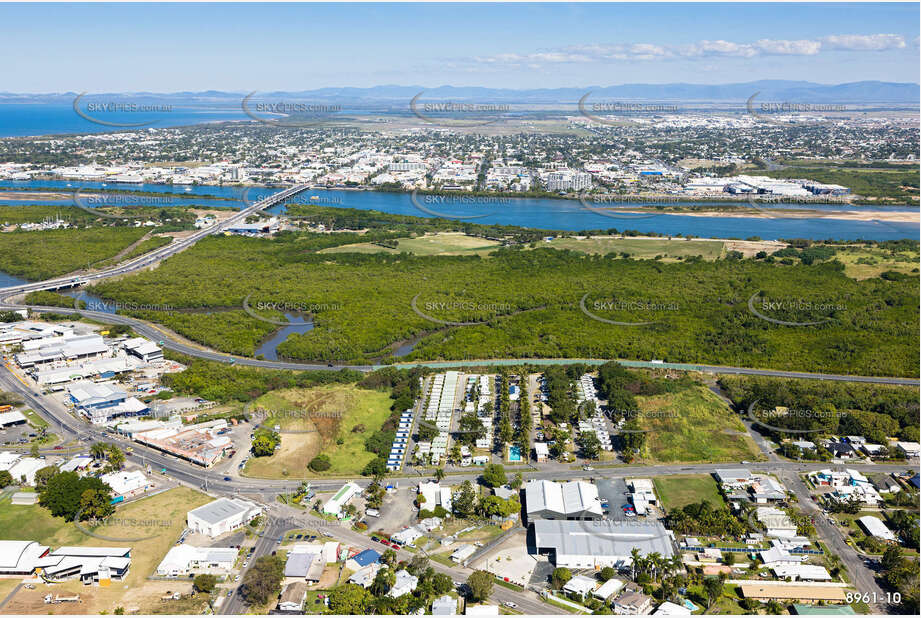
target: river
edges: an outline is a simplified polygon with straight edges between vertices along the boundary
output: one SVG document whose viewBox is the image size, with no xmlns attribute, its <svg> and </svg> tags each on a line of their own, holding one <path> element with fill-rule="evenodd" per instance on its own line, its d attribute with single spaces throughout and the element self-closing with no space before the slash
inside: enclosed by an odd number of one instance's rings
<svg viewBox="0 0 921 618">
<path fill-rule="evenodd" d="M 311 195 L 319 197 L 318 204 L 425 217 L 435 216 L 418 208 L 416 203 L 450 217 L 482 216 L 466 220 L 475 223 L 512 225 L 539 229 L 568 231 L 617 229 L 673 235 L 690 235 L 706 238 L 728 238 L 743 239 L 755 236 L 765 240 L 800 238 L 816 240 L 891 240 L 918 237 L 918 224 L 830 219 L 821 217 L 806 218 L 760 217 L 708 217 L 668 214 L 637 218 L 625 213 L 618 216 L 605 216 L 587 209 L 578 201 L 541 198 L 516 198 L 494 203 L 467 205 L 435 205 L 420 198 L 414 202 L 409 194 L 384 192 L 316 189 L 292 198 L 294 202 L 309 203 Z M 156 205 L 245 206 L 280 189 L 203 186 L 178 186 L 145 184 L 123 185 L 109 182 L 43 181 L 0 181 L 0 186 L 26 190 L 73 188 L 118 190 L 123 192 L 178 193 L 187 197 L 166 197 Z M 0 205 L 44 204 L 51 205 L 69 205 L 73 200 L 0 200 Z M 856 210 L 860 208 L 838 205 L 785 205 L 783 209 Z M 614 206 L 635 207 L 635 202 L 610 203 Z M 912 211 L 912 207 L 893 207 L 892 211 Z M 195 199 L 199 196 L 221 197 L 225 199 Z M 685 205 L 705 205 L 713 203 L 702 201 Z M 778 206 L 764 205 L 766 212 Z"/>
</svg>

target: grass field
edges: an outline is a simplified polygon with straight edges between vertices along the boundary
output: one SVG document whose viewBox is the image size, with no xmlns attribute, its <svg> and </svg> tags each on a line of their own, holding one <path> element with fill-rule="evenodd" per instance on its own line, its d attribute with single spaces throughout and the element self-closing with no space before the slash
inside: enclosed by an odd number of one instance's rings
<svg viewBox="0 0 921 618">
<path fill-rule="evenodd" d="M 747 460 L 754 460 L 762 458 L 759 450 L 739 418 L 726 404 L 704 386 L 698 386 L 659 396 L 637 398 L 642 415 L 640 420 L 642 428 L 648 431 L 642 453 L 643 460 L 649 462 L 721 462 Z"/>
<path fill-rule="evenodd" d="M 463 255 L 478 254 L 484 256 L 490 251 L 499 247 L 499 243 L 478 237 L 468 236 L 462 233 L 448 232 L 447 233 L 427 234 L 419 237 L 398 239 L 398 248 L 394 249 L 370 243 L 359 243 L 329 248 L 319 251 L 319 253 L 394 253 L 407 252 L 419 255 Z"/>
<path fill-rule="evenodd" d="M 548 243 L 543 241 L 539 246 L 577 251 L 591 254 L 628 253 L 633 259 L 651 259 L 661 255 L 665 258 L 674 258 L 701 255 L 705 259 L 717 259 L 722 255 L 724 243 L 720 241 L 711 241 L 676 239 L 642 238 L 625 238 L 610 236 L 599 236 L 588 238 L 556 238 Z"/>
<path fill-rule="evenodd" d="M 845 264 L 845 274 L 857 280 L 861 280 L 879 276 L 883 271 L 895 271 L 908 274 L 913 272 L 917 274 L 919 256 L 918 252 L 912 251 L 895 252 L 866 246 L 852 246 L 837 250 L 834 258 Z"/>
<path fill-rule="evenodd" d="M 140 606 L 165 593 L 164 584 L 177 590 L 176 582 L 149 582 L 145 579 L 151 574 L 186 526 L 186 512 L 211 501 L 211 497 L 187 488 L 176 488 L 153 496 L 129 503 L 117 509 L 114 523 L 100 526 L 91 530 L 94 534 L 119 539 L 153 537 L 131 542 L 101 539 L 82 532 L 73 522 L 51 517 L 46 509 L 38 506 L 14 506 L 6 502 L 0 505 L 0 538 L 16 540 L 34 540 L 54 548 L 64 545 L 119 547 L 131 547 L 132 564 L 125 581 L 115 582 L 108 588 L 85 586 L 78 581 L 69 581 L 52 586 L 40 585 L 34 590 L 21 589 L 5 608 L 6 612 L 21 614 L 48 613 L 41 599 L 52 587 L 55 594 L 79 594 L 82 600 L 80 604 L 66 607 L 67 613 L 112 613 L 116 607 Z"/>
<path fill-rule="evenodd" d="M 244 475 L 263 478 L 306 478 L 317 476 L 307 469 L 307 464 L 321 452 L 329 456 L 332 464 L 328 474 L 358 474 L 376 455 L 365 450 L 364 443 L 368 436 L 379 428 L 390 415 L 391 400 L 386 393 L 338 385 L 308 389 L 290 389 L 268 393 L 254 402 L 255 407 L 261 406 L 267 410 L 286 410 L 292 412 L 269 417 L 265 424 L 270 427 L 276 424 L 282 426 L 281 446 L 272 456 L 249 459 L 244 470 Z M 357 425 L 364 425 L 364 431 L 352 431 Z M 294 430 L 303 433 L 285 433 Z"/>
<path fill-rule="evenodd" d="M 723 499 L 719 493 L 716 482 L 710 475 L 672 475 L 655 478 L 654 482 L 656 492 L 664 507 L 669 510 L 705 500 L 716 506 L 724 504 Z"/>
</svg>

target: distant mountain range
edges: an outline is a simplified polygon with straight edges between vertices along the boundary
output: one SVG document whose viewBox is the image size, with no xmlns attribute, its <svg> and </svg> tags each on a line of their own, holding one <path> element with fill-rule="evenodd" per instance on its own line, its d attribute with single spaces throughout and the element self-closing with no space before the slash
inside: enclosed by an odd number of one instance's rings
<svg viewBox="0 0 921 618">
<path fill-rule="evenodd" d="M 918 104 L 921 100 L 919 84 L 869 81 L 831 85 L 802 81 L 763 80 L 744 83 L 709 85 L 676 83 L 668 84 L 627 84 L 615 86 L 588 86 L 583 88 L 527 89 L 518 90 L 477 87 L 441 86 L 437 87 L 386 85 L 365 88 L 351 87 L 329 87 L 310 90 L 258 92 L 253 101 L 319 101 L 353 106 L 368 105 L 373 106 L 403 104 L 422 92 L 421 101 L 446 101 L 532 105 L 574 104 L 589 92 L 592 100 L 703 103 L 743 103 L 757 93 L 758 102 L 831 103 L 845 105 L 892 104 Z M 86 99 L 129 100 L 133 102 L 154 101 L 179 105 L 238 105 L 247 92 L 216 91 L 162 93 L 145 92 L 115 93 L 89 93 Z M 25 103 L 36 104 L 71 103 L 79 93 L 22 94 L 1 92 L 0 103 Z"/>
</svg>

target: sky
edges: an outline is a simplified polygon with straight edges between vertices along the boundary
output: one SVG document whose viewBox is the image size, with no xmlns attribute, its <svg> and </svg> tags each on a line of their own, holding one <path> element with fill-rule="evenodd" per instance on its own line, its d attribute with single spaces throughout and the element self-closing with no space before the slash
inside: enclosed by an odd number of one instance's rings
<svg viewBox="0 0 921 618">
<path fill-rule="evenodd" d="M 0 4 L 0 54 L 4 59 L 0 91 L 25 93 L 231 90 L 237 92 L 309 89 L 332 86 L 417 85 L 428 87 L 444 85 L 522 88 L 605 86 L 629 83 L 675 83 L 720 84 L 769 79 L 804 80 L 828 84 L 869 80 L 919 82 L 919 3 L 855 4 L 360 4 Z"/>
</svg>

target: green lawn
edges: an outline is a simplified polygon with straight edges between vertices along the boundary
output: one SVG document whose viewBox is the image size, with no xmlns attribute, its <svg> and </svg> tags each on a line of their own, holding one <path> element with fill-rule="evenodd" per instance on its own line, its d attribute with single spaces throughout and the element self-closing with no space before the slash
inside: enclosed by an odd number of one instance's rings
<svg viewBox="0 0 921 618">
<path fill-rule="evenodd" d="M 723 498 L 719 493 L 715 479 L 708 475 L 671 475 L 653 479 L 657 495 L 666 509 L 670 510 L 706 500 L 715 506 L 724 504 Z"/>
<path fill-rule="evenodd" d="M 642 428 L 648 431 L 642 453 L 643 460 L 650 462 L 725 462 L 762 459 L 760 451 L 737 415 L 720 398 L 703 386 L 697 386 L 674 393 L 637 398 L 642 415 L 640 421 Z"/>
<path fill-rule="evenodd" d="M 585 239 L 567 238 L 556 238 L 549 243 L 541 242 L 537 246 L 572 250 L 590 254 L 629 253 L 633 259 L 651 259 L 660 255 L 666 258 L 673 258 L 700 255 L 707 259 L 716 259 L 722 255 L 724 243 L 720 241 L 708 241 L 677 239 L 672 240 L 655 238 L 648 239 L 640 238 L 624 238 L 609 236 L 600 236 Z"/>
</svg>

